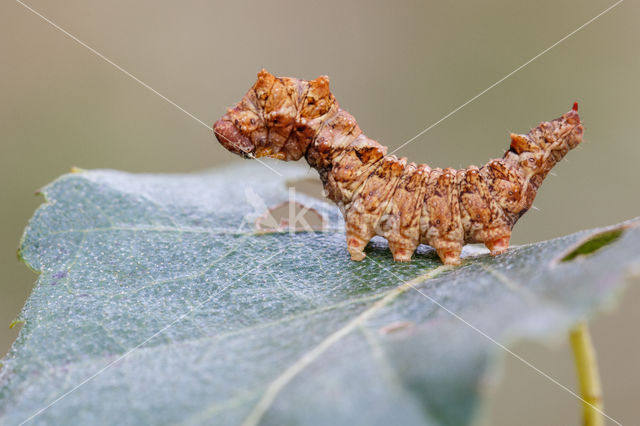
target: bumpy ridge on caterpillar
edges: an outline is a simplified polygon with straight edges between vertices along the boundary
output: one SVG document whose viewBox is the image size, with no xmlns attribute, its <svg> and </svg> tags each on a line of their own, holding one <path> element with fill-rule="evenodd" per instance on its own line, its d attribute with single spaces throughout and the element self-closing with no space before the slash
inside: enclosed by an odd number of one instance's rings
<svg viewBox="0 0 640 426">
<path fill-rule="evenodd" d="M 481 167 L 471 166 L 466 169 L 433 169 L 423 164 L 408 163 L 406 159 L 387 154 L 387 148 L 364 135 L 353 116 L 341 109 L 329 89 L 329 79 L 325 76 L 309 81 L 292 78 L 278 78 L 262 69 L 258 74 L 258 80 L 239 103 L 214 124 L 215 135 L 225 148 L 246 158 L 267 156 L 287 161 L 304 158 L 318 171 L 328 197 L 338 205 L 346 220 L 347 248 L 353 260 L 363 260 L 366 245 L 375 234 L 385 237 L 396 261 L 409 261 L 420 242 L 431 245 L 445 264 L 459 264 L 462 247 L 466 243 L 483 242 L 495 256 L 508 248 L 512 228 L 518 219 L 531 207 L 537 191 L 550 169 L 582 140 L 583 129 L 575 102 L 572 109 L 557 119 L 542 123 L 527 134 L 511 134 L 511 145 L 502 158 L 492 160 Z"/>
</svg>

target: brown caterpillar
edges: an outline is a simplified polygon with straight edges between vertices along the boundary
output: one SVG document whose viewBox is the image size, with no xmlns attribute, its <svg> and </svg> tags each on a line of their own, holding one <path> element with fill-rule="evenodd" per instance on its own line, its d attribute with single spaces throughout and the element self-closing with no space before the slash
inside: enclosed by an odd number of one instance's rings
<svg viewBox="0 0 640 426">
<path fill-rule="evenodd" d="M 305 157 L 310 165 L 318 171 L 328 198 L 335 202 L 343 213 L 346 223 L 347 248 L 353 260 L 361 260 L 365 257 L 364 248 L 373 236 L 379 235 L 386 238 L 395 261 L 409 261 L 420 242 L 432 246 L 445 264 L 459 264 L 463 244 L 483 242 L 494 256 L 508 249 L 512 227 L 531 206 L 537 191 L 550 169 L 582 140 L 583 130 L 575 102 L 571 111 L 550 122 L 544 122 L 525 135 L 511 134 L 510 147 L 501 159 L 495 159 L 480 168 L 473 166 L 463 170 L 431 168 L 423 164 L 408 163 L 406 159 L 386 154 L 387 148 L 364 135 L 353 116 L 341 109 L 329 89 L 329 80 L 326 75 L 310 81 L 293 78 L 278 78 L 262 69 L 256 82 L 239 103 L 214 124 L 214 131 L 220 143 L 230 151 L 248 158 L 267 156 L 287 161 Z"/>
</svg>

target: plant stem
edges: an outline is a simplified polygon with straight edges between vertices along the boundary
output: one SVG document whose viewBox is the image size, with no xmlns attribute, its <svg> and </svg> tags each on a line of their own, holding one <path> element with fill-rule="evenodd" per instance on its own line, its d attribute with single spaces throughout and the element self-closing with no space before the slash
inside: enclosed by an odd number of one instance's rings
<svg viewBox="0 0 640 426">
<path fill-rule="evenodd" d="M 600 426 L 604 425 L 604 419 L 602 413 L 603 408 L 601 384 L 598 370 L 595 350 L 593 346 L 587 323 L 581 320 L 570 332 L 570 340 L 574 355 L 581 396 L 583 400 L 583 424 L 586 426 Z"/>
</svg>

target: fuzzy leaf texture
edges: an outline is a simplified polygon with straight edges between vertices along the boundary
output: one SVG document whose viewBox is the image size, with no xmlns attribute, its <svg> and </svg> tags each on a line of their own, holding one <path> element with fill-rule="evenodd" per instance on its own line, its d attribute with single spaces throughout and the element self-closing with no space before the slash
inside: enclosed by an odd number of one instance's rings
<svg viewBox="0 0 640 426">
<path fill-rule="evenodd" d="M 480 411 L 488 380 L 503 350 L 485 336 L 506 344 L 522 338 L 542 340 L 565 334 L 573 324 L 615 300 L 631 270 L 637 272 L 640 261 L 640 232 L 637 219 L 606 230 L 590 230 L 549 241 L 513 248 L 494 259 L 485 252 L 466 248 L 460 267 L 443 266 L 431 248 L 422 246 L 412 263 L 394 263 L 383 241 L 374 241 L 363 262 L 352 262 L 344 249 L 343 222 L 337 209 L 319 200 L 298 195 L 296 200 L 321 212 L 331 224 L 326 232 L 256 234 L 253 229 L 256 194 L 270 207 L 288 199 L 285 181 L 305 175 L 306 169 L 278 164 L 285 177 L 279 178 L 257 163 L 207 173 L 183 175 L 139 175 L 113 171 L 87 171 L 65 175 L 43 189 L 46 200 L 31 219 L 18 252 L 30 268 L 41 273 L 21 315 L 22 331 L 0 369 L 0 424 L 19 424 L 69 391 L 73 391 L 31 419 L 30 424 L 137 424 L 298 425 L 347 424 L 461 425 L 471 423 Z"/>
</svg>

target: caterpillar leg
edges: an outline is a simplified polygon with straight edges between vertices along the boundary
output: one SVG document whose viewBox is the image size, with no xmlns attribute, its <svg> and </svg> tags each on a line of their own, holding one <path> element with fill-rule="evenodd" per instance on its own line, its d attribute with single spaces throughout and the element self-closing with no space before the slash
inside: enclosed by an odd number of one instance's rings
<svg viewBox="0 0 640 426">
<path fill-rule="evenodd" d="M 448 241 L 436 241 L 433 245 L 436 250 L 437 254 L 443 263 L 447 265 L 459 265 L 461 262 L 460 257 L 463 245 L 464 244 L 460 242 Z"/>
<path fill-rule="evenodd" d="M 505 252 L 506 252 L 509 246 L 510 234 L 508 234 L 485 241 L 485 246 L 489 249 L 492 256 L 496 256 Z"/>
<path fill-rule="evenodd" d="M 357 261 L 362 261 L 366 256 L 364 250 L 369 240 L 365 240 L 359 236 L 354 233 L 347 230 L 346 234 L 347 244 L 347 248 L 352 260 Z"/>
<path fill-rule="evenodd" d="M 411 261 L 412 256 L 416 249 L 418 244 L 412 246 L 404 242 L 404 243 L 392 240 L 388 240 L 390 250 L 391 250 L 394 260 L 400 262 L 407 262 Z"/>
</svg>

